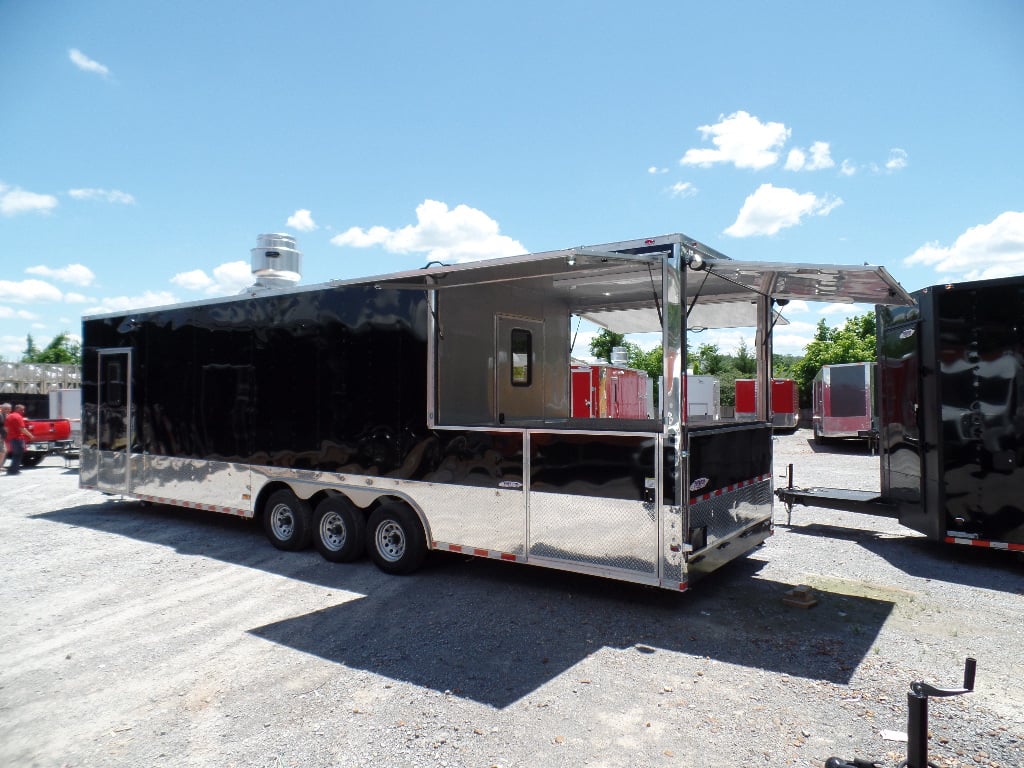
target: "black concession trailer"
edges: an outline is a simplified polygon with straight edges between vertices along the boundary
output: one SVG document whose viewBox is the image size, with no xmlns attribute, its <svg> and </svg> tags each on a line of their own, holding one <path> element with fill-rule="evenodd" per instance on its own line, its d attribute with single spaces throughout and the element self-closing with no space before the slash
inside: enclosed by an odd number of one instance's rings
<svg viewBox="0 0 1024 768">
<path fill-rule="evenodd" d="M 1024 275 L 991 280 L 932 286 L 913 293 L 914 306 L 877 308 L 878 352 L 877 398 L 880 408 L 880 494 L 819 488 L 781 488 L 776 493 L 784 502 L 897 516 L 901 524 L 937 541 L 1024 551 Z"/>
<path fill-rule="evenodd" d="M 678 234 L 299 287 L 253 289 L 239 297 L 90 317 L 83 324 L 83 433 L 81 485 L 122 496 L 261 519 L 268 538 L 282 550 L 314 545 L 329 560 L 350 561 L 365 552 L 386 572 L 414 571 L 429 549 L 445 550 L 685 590 L 694 580 L 760 545 L 772 532 L 772 423 L 764 398 L 755 420 L 690 423 L 686 414 L 685 339 L 695 328 L 755 327 L 758 361 L 769 360 L 776 299 L 908 304 L 911 299 L 883 268 L 739 262 Z M 571 339 L 578 316 L 620 333 L 656 332 L 665 351 L 660 411 L 651 418 L 574 418 L 571 413 Z M 768 393 L 769 369 L 762 363 L 758 375 Z"/>
</svg>

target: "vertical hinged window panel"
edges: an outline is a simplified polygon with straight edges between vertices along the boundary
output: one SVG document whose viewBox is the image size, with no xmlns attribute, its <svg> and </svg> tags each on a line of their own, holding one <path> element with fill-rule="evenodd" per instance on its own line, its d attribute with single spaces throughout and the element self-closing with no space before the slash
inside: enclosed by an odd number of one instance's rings
<svg viewBox="0 0 1024 768">
<path fill-rule="evenodd" d="M 510 343 L 511 361 L 511 386 L 526 387 L 531 386 L 532 380 L 533 354 L 532 343 L 532 333 L 526 329 L 514 328 L 511 331 Z"/>
</svg>

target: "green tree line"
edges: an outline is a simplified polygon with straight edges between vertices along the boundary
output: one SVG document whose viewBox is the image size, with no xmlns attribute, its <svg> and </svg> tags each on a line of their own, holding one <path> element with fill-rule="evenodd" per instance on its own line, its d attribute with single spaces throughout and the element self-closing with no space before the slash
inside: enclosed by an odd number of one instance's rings
<svg viewBox="0 0 1024 768">
<path fill-rule="evenodd" d="M 43 349 L 39 348 L 31 334 L 27 335 L 26 342 L 26 347 L 19 361 L 25 363 L 38 363 L 76 365 L 81 365 L 81 345 L 72 340 L 68 332 L 60 332 Z M 4 360 L 0 356 L 0 361 Z"/>
</svg>

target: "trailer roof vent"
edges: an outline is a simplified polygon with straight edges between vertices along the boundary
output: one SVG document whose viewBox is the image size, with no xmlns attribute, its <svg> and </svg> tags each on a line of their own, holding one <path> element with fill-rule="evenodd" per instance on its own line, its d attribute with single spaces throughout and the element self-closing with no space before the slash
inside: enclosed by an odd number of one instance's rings
<svg viewBox="0 0 1024 768">
<path fill-rule="evenodd" d="M 275 289 L 291 287 L 297 284 L 301 277 L 301 253 L 296 247 L 296 238 L 287 234 L 276 233 L 257 235 L 257 247 L 251 249 L 251 270 L 256 282 L 251 289 Z"/>
<path fill-rule="evenodd" d="M 613 365 L 625 366 L 628 358 L 626 347 L 613 347 L 611 351 L 610 360 Z"/>
</svg>

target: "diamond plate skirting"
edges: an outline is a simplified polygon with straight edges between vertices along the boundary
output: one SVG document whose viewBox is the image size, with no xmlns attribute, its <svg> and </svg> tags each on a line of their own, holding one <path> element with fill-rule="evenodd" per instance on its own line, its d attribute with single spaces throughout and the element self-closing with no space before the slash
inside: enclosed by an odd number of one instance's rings
<svg viewBox="0 0 1024 768">
<path fill-rule="evenodd" d="M 773 498 L 771 479 L 765 479 L 719 495 L 713 495 L 709 498 L 693 504 L 689 507 L 690 529 L 707 527 L 707 545 L 710 547 L 755 523 L 767 519 L 771 519 Z"/>
</svg>

